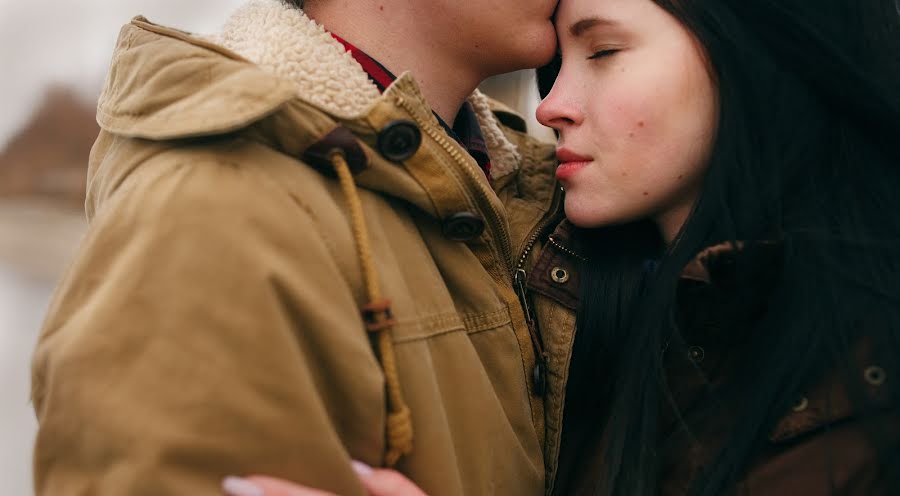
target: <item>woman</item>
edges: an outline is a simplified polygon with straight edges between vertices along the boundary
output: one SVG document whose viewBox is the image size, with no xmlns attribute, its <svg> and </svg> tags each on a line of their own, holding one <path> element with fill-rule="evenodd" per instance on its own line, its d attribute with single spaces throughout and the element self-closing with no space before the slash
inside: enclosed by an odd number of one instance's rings
<svg viewBox="0 0 900 496">
<path fill-rule="evenodd" d="M 575 233 L 585 264 L 557 493 L 564 494 L 638 495 L 649 494 L 896 494 L 900 486 L 899 383 L 900 366 L 900 206 L 898 64 L 900 25 L 895 1 L 721 0 L 563 0 L 557 15 L 561 60 L 540 72 L 544 98 L 538 119 L 559 131 L 561 164 L 557 176 L 567 188 L 566 211 L 569 221 L 583 229 Z"/>
<path fill-rule="evenodd" d="M 583 260 L 577 339 L 572 360 L 557 494 L 635 495 L 726 494 L 897 494 L 900 489 L 900 243 L 900 98 L 900 16 L 895 0 L 602 0 L 562 0 L 556 19 L 561 57 L 538 74 L 545 99 L 538 111 L 539 120 L 560 134 L 558 177 L 567 191 L 565 206 L 568 219 L 553 238 L 561 249 Z M 364 472 L 371 479 L 392 474 Z M 400 484 L 392 494 L 407 494 Z"/>
</svg>

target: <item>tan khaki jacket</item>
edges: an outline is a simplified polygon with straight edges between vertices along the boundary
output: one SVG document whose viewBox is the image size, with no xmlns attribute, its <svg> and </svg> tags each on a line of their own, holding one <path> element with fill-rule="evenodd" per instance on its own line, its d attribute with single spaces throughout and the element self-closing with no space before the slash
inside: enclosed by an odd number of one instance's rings
<svg viewBox="0 0 900 496">
<path fill-rule="evenodd" d="M 33 398 L 40 425 L 34 458 L 37 495 L 218 495 L 222 476 L 266 473 L 347 495 L 364 494 L 349 465 L 352 458 L 376 465 L 393 463 L 431 495 L 539 495 L 550 489 L 558 446 L 566 364 L 572 337 L 572 311 L 542 302 L 543 341 L 528 327 L 514 280 L 517 269 L 530 270 L 542 235 L 553 230 L 561 197 L 553 178 L 553 147 L 527 139 L 520 119 L 476 92 L 471 98 L 489 144 L 495 179 L 489 184 L 473 159 L 441 130 L 410 75 L 403 75 L 382 96 L 342 46 L 301 13 L 274 0 L 254 1 L 235 13 L 220 35 L 202 38 L 137 19 L 123 28 L 97 112 L 102 131 L 91 155 L 87 212 L 91 227 L 53 302 L 33 360 Z M 540 354 L 546 355 L 546 372 L 534 379 Z"/>
</svg>

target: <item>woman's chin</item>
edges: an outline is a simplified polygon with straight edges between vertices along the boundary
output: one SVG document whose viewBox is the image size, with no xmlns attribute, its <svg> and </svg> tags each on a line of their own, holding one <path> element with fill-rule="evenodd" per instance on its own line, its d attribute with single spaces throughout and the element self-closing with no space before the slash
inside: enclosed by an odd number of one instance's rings
<svg viewBox="0 0 900 496">
<path fill-rule="evenodd" d="M 598 228 L 608 224 L 608 219 L 600 212 L 598 208 L 591 208 L 591 206 L 577 203 L 566 197 L 565 208 L 565 213 L 568 221 L 577 227 L 586 228 Z"/>
<path fill-rule="evenodd" d="M 609 209 L 607 205 L 602 205 L 595 202 L 578 202 L 577 199 L 566 197 L 564 208 L 567 220 L 572 224 L 580 228 L 591 229 L 620 225 L 629 223 L 646 216 L 636 212 L 626 212 L 613 209 Z"/>
</svg>

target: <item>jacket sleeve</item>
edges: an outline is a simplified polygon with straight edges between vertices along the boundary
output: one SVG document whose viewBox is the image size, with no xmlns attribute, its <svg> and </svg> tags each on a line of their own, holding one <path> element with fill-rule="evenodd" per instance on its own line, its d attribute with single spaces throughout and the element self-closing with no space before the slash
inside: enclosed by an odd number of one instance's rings
<svg viewBox="0 0 900 496">
<path fill-rule="evenodd" d="M 171 168 L 155 177 L 125 182 L 98 212 L 75 261 L 57 292 L 36 350 L 33 366 L 33 398 L 40 425 L 35 454 L 35 478 L 37 495 L 220 495 L 220 480 L 227 475 L 266 474 L 348 495 L 365 493 L 350 468 L 351 457 L 378 464 L 384 445 L 384 380 L 361 321 L 354 293 L 310 210 L 242 168 L 210 163 Z"/>
</svg>

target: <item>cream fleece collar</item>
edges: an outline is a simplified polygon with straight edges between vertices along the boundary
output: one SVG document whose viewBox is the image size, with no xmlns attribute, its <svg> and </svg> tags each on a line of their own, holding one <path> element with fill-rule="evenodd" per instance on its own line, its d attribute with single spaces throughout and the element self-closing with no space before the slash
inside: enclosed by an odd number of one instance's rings
<svg viewBox="0 0 900 496">
<path fill-rule="evenodd" d="M 307 16 L 302 11 L 279 0 L 250 0 L 235 11 L 225 24 L 221 33 L 213 36 L 211 40 L 253 62 L 264 70 L 280 77 L 294 81 L 298 87 L 298 93 L 303 99 L 337 115 L 356 116 L 365 114 L 380 94 L 363 69 L 344 48 L 321 26 Z M 467 99 L 474 109 L 482 129 L 491 156 L 493 177 L 500 178 L 517 169 L 520 156 L 512 143 L 507 139 L 491 109 L 489 99 L 477 90 Z"/>
</svg>

